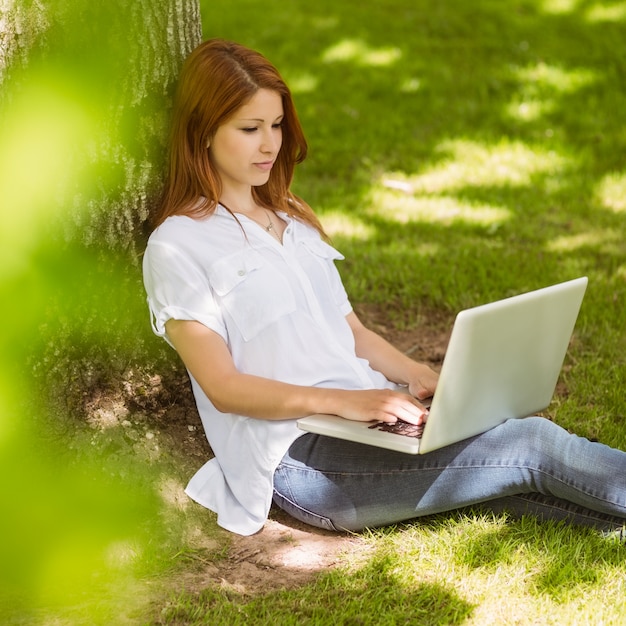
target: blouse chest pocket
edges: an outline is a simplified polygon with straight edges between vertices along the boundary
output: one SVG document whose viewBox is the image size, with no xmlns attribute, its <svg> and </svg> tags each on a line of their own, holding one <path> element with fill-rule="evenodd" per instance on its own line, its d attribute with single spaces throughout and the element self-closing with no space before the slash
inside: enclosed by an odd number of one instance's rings
<svg viewBox="0 0 626 626">
<path fill-rule="evenodd" d="M 301 243 L 302 246 L 307 252 L 315 257 L 323 259 L 327 261 L 343 260 L 345 257 L 337 250 L 329 244 L 320 239 L 314 239 L 303 239 Z"/>
<path fill-rule="evenodd" d="M 245 341 L 251 340 L 263 330 L 283 317 L 296 311 L 295 299 L 288 283 L 278 270 L 257 251 L 250 250 L 229 256 L 214 263 L 209 269 L 209 281 L 222 307 L 226 320 L 230 318 Z"/>
<path fill-rule="evenodd" d="M 320 239 L 303 239 L 300 245 L 299 258 L 302 265 L 311 276 L 316 276 L 318 280 L 323 279 L 328 285 L 332 286 L 335 273 L 334 261 L 339 260 L 343 260 L 345 257 L 333 247 Z"/>
</svg>

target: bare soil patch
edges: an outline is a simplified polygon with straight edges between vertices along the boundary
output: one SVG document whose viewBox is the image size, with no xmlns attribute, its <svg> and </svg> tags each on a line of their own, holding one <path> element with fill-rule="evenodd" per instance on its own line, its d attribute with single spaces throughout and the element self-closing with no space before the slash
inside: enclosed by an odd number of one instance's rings
<svg viewBox="0 0 626 626">
<path fill-rule="evenodd" d="M 296 588 L 307 583 L 318 573 L 329 569 L 340 563 L 357 558 L 368 551 L 368 544 L 359 536 L 334 533 L 304 525 L 278 510 L 273 510 L 271 517 L 260 532 L 250 537 L 233 536 L 227 559 L 213 564 L 210 584 L 215 584 L 243 595 L 264 594 L 275 590 Z"/>
</svg>

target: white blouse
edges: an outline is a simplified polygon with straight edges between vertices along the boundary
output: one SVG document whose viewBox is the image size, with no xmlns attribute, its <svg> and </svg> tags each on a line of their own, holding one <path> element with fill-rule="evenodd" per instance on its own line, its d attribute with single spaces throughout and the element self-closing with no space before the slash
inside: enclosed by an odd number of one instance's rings
<svg viewBox="0 0 626 626">
<path fill-rule="evenodd" d="M 242 215 L 238 215 L 239 224 L 224 207 L 219 206 L 211 216 L 198 220 L 181 216 L 170 217 L 152 233 L 144 256 L 143 271 L 154 332 L 169 342 L 165 330 L 167 319 L 196 320 L 222 336 L 239 371 L 298 385 L 348 389 L 391 388 L 395 386 L 355 354 L 354 337 L 346 319 L 352 309 L 334 262 L 344 257 L 323 241 L 315 229 L 281 213 L 280 217 L 287 222 L 282 245 L 259 225 Z M 208 440 L 215 457 L 198 470 L 187 486 L 186 493 L 200 504 L 217 513 L 219 526 L 247 536 L 261 530 L 270 509 L 275 469 L 293 441 L 302 434 L 294 420 L 264 420 L 219 412 L 190 375 L 194 395 Z"/>
</svg>

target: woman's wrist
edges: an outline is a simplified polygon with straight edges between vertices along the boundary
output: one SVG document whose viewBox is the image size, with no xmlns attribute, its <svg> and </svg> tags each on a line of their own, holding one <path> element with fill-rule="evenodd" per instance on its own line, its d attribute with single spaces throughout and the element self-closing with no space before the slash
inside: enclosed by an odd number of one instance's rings
<svg viewBox="0 0 626 626">
<path fill-rule="evenodd" d="M 341 415 L 346 402 L 347 395 L 349 391 L 340 389 L 330 388 L 325 388 L 315 387 L 315 392 L 312 398 L 313 401 L 308 408 L 309 414 L 318 413 L 337 415 Z"/>
</svg>

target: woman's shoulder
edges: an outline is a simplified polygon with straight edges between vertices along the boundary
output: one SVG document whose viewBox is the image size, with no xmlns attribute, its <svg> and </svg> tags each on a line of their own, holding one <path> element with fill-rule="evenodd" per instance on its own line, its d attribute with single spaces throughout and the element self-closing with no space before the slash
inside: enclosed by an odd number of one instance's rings
<svg viewBox="0 0 626 626">
<path fill-rule="evenodd" d="M 162 243 L 167 242 L 172 242 L 179 238 L 187 235 L 191 232 L 195 232 L 198 228 L 200 223 L 199 220 L 183 215 L 174 215 L 167 218 L 152 232 L 149 238 L 149 243 L 153 243 L 158 242 Z"/>
<path fill-rule="evenodd" d="M 241 251 L 247 248 L 245 235 L 232 216 L 219 210 L 207 216 L 195 217 L 178 215 L 169 217 L 153 231 L 148 240 L 145 256 L 169 258 L 173 257 L 184 258 L 193 263 L 206 267 L 225 257 Z"/>
<path fill-rule="evenodd" d="M 190 245 L 197 241 L 207 242 L 214 238 L 219 238 L 219 231 L 223 229 L 223 217 L 220 211 L 216 211 L 208 215 L 204 216 L 172 215 L 167 218 L 152 232 L 149 238 L 149 243 L 168 243 L 174 245 L 178 243 Z"/>
</svg>

